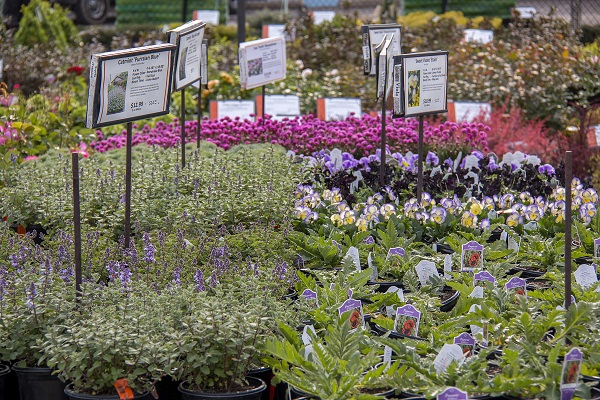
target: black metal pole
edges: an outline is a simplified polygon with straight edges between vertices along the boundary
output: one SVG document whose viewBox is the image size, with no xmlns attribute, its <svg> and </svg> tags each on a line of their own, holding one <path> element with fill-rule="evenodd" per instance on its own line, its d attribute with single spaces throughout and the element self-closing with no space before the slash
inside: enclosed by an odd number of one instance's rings
<svg viewBox="0 0 600 400">
<path fill-rule="evenodd" d="M 125 189 L 125 216 L 124 239 L 124 245 L 126 249 L 129 248 L 130 242 L 130 227 L 131 205 L 131 185 L 132 147 L 132 122 L 128 122 L 127 125 L 126 154 Z"/>
<path fill-rule="evenodd" d="M 185 121 L 185 89 L 181 89 L 181 115 L 180 119 L 181 139 L 181 164 L 182 170 L 185 166 L 185 146 L 186 142 Z"/>
<path fill-rule="evenodd" d="M 266 89 L 264 84 L 261 88 L 262 103 L 262 107 L 261 114 L 262 124 L 264 124 L 265 113 L 266 109 Z"/>
<path fill-rule="evenodd" d="M 187 0 L 183 0 L 182 20 L 182 21 L 184 24 L 187 20 L 187 10 L 188 2 Z"/>
<path fill-rule="evenodd" d="M 246 18 L 246 0 L 238 0 L 237 17 L 237 21 L 238 29 L 237 33 L 238 45 L 246 41 L 246 34 L 245 30 Z"/>
<path fill-rule="evenodd" d="M 417 197 L 419 204 L 421 201 L 422 190 L 423 182 L 423 132 L 424 118 L 421 114 L 419 117 L 419 126 L 418 149 L 418 166 L 417 189 Z"/>
<path fill-rule="evenodd" d="M 200 80 L 199 83 L 198 97 L 197 114 L 197 137 L 196 142 L 197 146 L 197 150 L 199 150 L 200 146 L 202 122 L 202 85 Z"/>
<path fill-rule="evenodd" d="M 72 165 L 73 187 L 73 222 L 74 228 L 75 264 L 75 274 L 76 294 L 77 298 L 81 296 L 82 272 L 81 241 L 80 207 L 79 169 L 79 154 L 75 152 L 72 155 Z"/>
<path fill-rule="evenodd" d="M 572 217 L 572 190 L 571 186 L 572 176 L 572 151 L 566 151 L 565 170 L 565 307 L 567 311 L 571 303 L 572 286 L 571 277 L 571 261 L 572 231 L 571 227 Z"/>
<path fill-rule="evenodd" d="M 447 12 L 448 10 L 449 0 L 442 0 L 441 8 L 441 12 L 442 14 Z"/>
<path fill-rule="evenodd" d="M 385 88 L 384 93 L 382 104 L 381 119 L 381 151 L 380 164 L 379 179 L 381 187 L 385 186 L 385 180 L 386 158 L 386 103 Z"/>
</svg>

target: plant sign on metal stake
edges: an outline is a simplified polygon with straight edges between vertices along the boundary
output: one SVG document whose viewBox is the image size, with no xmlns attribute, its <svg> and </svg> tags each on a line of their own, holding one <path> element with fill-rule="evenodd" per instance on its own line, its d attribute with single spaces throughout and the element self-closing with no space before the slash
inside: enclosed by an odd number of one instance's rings
<svg viewBox="0 0 600 400">
<path fill-rule="evenodd" d="M 361 33 L 363 49 L 364 68 L 363 71 L 365 75 L 376 76 L 376 97 L 378 101 L 382 97 L 381 125 L 380 166 L 379 177 L 380 185 L 384 187 L 385 181 L 386 151 L 386 119 L 387 115 L 386 104 L 390 91 L 392 79 L 392 72 L 390 68 L 393 60 L 393 56 L 401 54 L 401 26 L 397 24 L 379 24 L 375 25 L 365 25 L 361 27 Z"/>
<path fill-rule="evenodd" d="M 75 257 L 74 261 L 75 263 L 75 272 L 76 294 L 77 298 L 81 296 L 82 270 L 81 245 L 81 232 L 80 209 L 80 199 L 79 176 L 79 153 L 75 152 L 71 153 L 72 159 L 73 201 L 73 214 Z"/>
<path fill-rule="evenodd" d="M 572 179 L 572 151 L 566 151 L 565 168 L 565 308 L 567 312 L 571 303 L 572 285 L 571 273 L 572 269 L 571 263 L 572 229 L 572 209 L 571 211 L 572 203 L 572 189 L 571 185 Z"/>
<path fill-rule="evenodd" d="M 381 187 L 385 185 L 386 148 L 386 122 L 387 112 L 386 108 L 387 100 L 391 91 L 391 82 L 389 66 L 393 60 L 392 47 L 394 33 L 389 36 L 384 36 L 382 42 L 376 46 L 376 94 L 377 100 L 382 99 L 381 122 L 381 130 L 380 165 L 379 178 Z"/>
<path fill-rule="evenodd" d="M 181 143 L 181 163 L 182 169 L 185 168 L 186 161 L 185 146 L 186 142 L 185 121 L 185 88 L 190 85 L 201 80 L 204 31 L 206 25 L 203 21 L 194 20 L 186 23 L 177 28 L 167 32 L 168 42 L 177 46 L 175 54 L 173 80 L 172 86 L 174 91 L 181 90 L 181 111 L 180 121 Z M 201 95 L 197 101 L 201 102 Z"/>
<path fill-rule="evenodd" d="M 261 115 L 263 125 L 264 123 L 265 97 L 265 85 L 286 78 L 286 45 L 284 36 L 278 36 L 276 37 L 256 40 L 239 44 L 239 52 L 240 82 L 243 89 L 250 89 L 262 86 L 262 103 L 263 105 Z"/>
<path fill-rule="evenodd" d="M 125 209 L 124 244 L 127 249 L 130 244 L 131 183 L 132 121 L 164 115 L 169 113 L 171 87 L 173 68 L 173 55 L 177 47 L 172 44 L 161 44 L 92 55 L 90 66 L 90 81 L 87 107 L 86 128 L 95 128 L 123 123 L 127 123 L 126 168 L 126 191 L 124 195 Z"/>
<path fill-rule="evenodd" d="M 428 115 L 447 112 L 447 85 L 448 51 L 434 51 L 433 52 L 415 53 L 401 55 L 394 58 L 393 66 L 394 78 L 394 118 L 419 116 L 419 132 L 417 193 L 417 198 L 420 203 L 423 190 L 423 155 L 424 151 L 423 140 L 423 116 Z"/>
</svg>

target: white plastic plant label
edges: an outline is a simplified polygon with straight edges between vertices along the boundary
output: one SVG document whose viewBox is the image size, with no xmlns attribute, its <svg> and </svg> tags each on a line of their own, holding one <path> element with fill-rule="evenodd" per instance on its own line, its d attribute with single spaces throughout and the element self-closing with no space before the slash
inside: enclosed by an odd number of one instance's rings
<svg viewBox="0 0 600 400">
<path fill-rule="evenodd" d="M 508 237 L 507 248 L 512 250 L 516 253 L 515 254 L 519 252 L 519 245 L 514 238 L 510 237 Z"/>
<path fill-rule="evenodd" d="M 584 289 L 589 287 L 598 282 L 595 266 L 586 264 L 584 264 L 579 266 L 577 270 L 574 273 L 575 279 L 577 283 Z"/>
<path fill-rule="evenodd" d="M 565 356 L 562 370 L 560 387 L 561 393 L 561 400 L 571 400 L 577 387 L 583 357 L 583 353 L 577 348 L 572 348 Z"/>
<path fill-rule="evenodd" d="M 359 272 L 361 269 L 360 258 L 358 249 L 356 247 L 352 246 L 347 250 L 346 257 L 350 256 L 352 258 L 353 262 Z"/>
<path fill-rule="evenodd" d="M 500 240 L 506 242 L 507 242 L 508 237 L 508 233 L 506 231 L 502 231 L 500 236 Z"/>
<path fill-rule="evenodd" d="M 309 331 L 312 331 L 314 337 L 315 335 L 316 337 L 316 332 L 314 326 L 312 325 L 305 325 L 303 329 L 302 338 L 303 343 L 306 347 L 306 345 L 310 345 L 312 342 L 312 338 L 310 334 L 309 335 Z"/>
<path fill-rule="evenodd" d="M 427 285 L 429 280 L 432 276 L 439 277 L 439 274 L 435 265 L 433 262 L 425 260 L 421 260 L 415 267 L 418 278 L 422 286 Z"/>
<path fill-rule="evenodd" d="M 434 368 L 438 374 L 445 372 L 452 362 L 456 362 L 459 363 L 464 361 L 463 349 L 459 345 L 455 344 L 444 344 L 442 348 L 436 357 L 434 361 Z"/>
<path fill-rule="evenodd" d="M 405 302 L 404 294 L 403 293 L 403 289 L 399 288 L 395 286 L 390 286 L 386 292 L 387 293 L 389 293 L 396 292 L 398 297 L 401 302 Z"/>
<path fill-rule="evenodd" d="M 479 286 L 476 286 L 473 290 L 470 295 L 471 298 L 484 298 L 484 291 L 483 287 Z"/>
<path fill-rule="evenodd" d="M 471 324 L 470 327 L 471 332 L 473 336 L 477 336 L 482 334 L 483 332 L 483 328 L 477 325 Z M 481 309 L 481 305 L 474 304 L 469 308 L 469 313 L 474 312 Z"/>
<path fill-rule="evenodd" d="M 313 360 L 313 348 L 312 344 L 308 345 L 307 345 L 304 350 L 304 356 L 306 360 L 312 362 Z"/>
<path fill-rule="evenodd" d="M 385 370 L 389 369 L 390 365 L 391 367 L 392 355 L 392 351 L 391 347 L 387 346 L 384 347 L 383 361 L 386 365 Z"/>
<path fill-rule="evenodd" d="M 450 272 L 452 272 L 452 257 L 450 254 L 446 254 L 444 258 L 444 274 L 445 278 L 450 279 L 451 277 Z"/>
</svg>

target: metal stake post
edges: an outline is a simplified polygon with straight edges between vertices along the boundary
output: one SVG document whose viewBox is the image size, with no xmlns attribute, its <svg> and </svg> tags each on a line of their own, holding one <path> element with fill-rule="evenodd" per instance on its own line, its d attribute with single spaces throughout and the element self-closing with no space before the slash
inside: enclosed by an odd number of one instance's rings
<svg viewBox="0 0 600 400">
<path fill-rule="evenodd" d="M 75 257 L 74 261 L 75 263 L 75 272 L 76 294 L 77 298 L 81 296 L 82 270 L 81 245 L 80 205 L 79 171 L 79 154 L 75 152 L 72 155 L 73 197 L 73 215 L 74 235 Z"/>
<path fill-rule="evenodd" d="M 571 227 L 572 217 L 572 190 L 571 186 L 572 176 L 572 151 L 566 151 L 565 170 L 565 307 L 567 311 L 571 303 L 572 286 L 571 277 L 571 261 L 572 231 Z"/>
<path fill-rule="evenodd" d="M 185 89 L 181 89 L 181 116 L 180 120 L 181 134 L 181 164 L 182 170 L 185 166 L 185 145 L 186 141 L 185 124 Z"/>
<path fill-rule="evenodd" d="M 196 142 L 197 146 L 197 150 L 199 150 L 200 146 L 202 123 L 202 86 L 200 81 L 199 83 L 198 97 L 197 116 L 197 137 Z"/>
<path fill-rule="evenodd" d="M 265 112 L 266 106 L 266 89 L 264 84 L 261 88 L 262 103 L 261 118 L 262 122 L 260 123 L 264 125 Z"/>
<path fill-rule="evenodd" d="M 127 125 L 126 154 L 125 191 L 125 216 L 124 239 L 124 245 L 126 249 L 129 248 L 130 242 L 130 227 L 131 205 L 131 178 L 132 156 L 132 122 L 128 122 Z"/>
<path fill-rule="evenodd" d="M 386 97 L 384 93 L 382 104 L 381 125 L 381 149 L 380 166 L 379 177 L 380 185 L 382 188 L 385 184 L 386 155 Z"/>
<path fill-rule="evenodd" d="M 423 186 L 423 132 L 424 118 L 422 114 L 419 118 L 419 126 L 418 149 L 418 165 L 417 188 L 417 197 L 419 204 L 421 201 Z"/>
</svg>

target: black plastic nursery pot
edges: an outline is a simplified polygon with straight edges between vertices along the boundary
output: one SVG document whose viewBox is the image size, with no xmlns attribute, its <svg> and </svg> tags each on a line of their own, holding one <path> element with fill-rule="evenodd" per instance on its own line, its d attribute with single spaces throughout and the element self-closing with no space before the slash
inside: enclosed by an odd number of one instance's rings
<svg viewBox="0 0 600 400">
<path fill-rule="evenodd" d="M 368 286 L 372 286 L 379 285 L 377 286 L 379 287 L 375 288 L 375 292 L 382 293 L 384 293 L 392 287 L 396 287 L 401 289 L 405 288 L 402 282 L 398 281 L 372 281 L 370 280 L 366 282 Z"/>
<path fill-rule="evenodd" d="M 48 368 L 27 368 L 17 367 L 13 366 L 12 368 L 17 374 L 19 384 L 20 400 L 68 400 L 64 391 L 66 384 L 61 381 L 56 375 L 52 375 L 52 369 Z"/>
<path fill-rule="evenodd" d="M 528 269 L 522 267 L 516 266 L 518 267 L 514 267 L 507 271 L 507 275 L 515 275 L 519 274 L 521 278 L 526 279 L 532 279 L 541 277 L 545 272 L 543 271 Z"/>
<path fill-rule="evenodd" d="M 419 337 L 404 335 L 395 331 L 388 330 L 376 324 L 372 324 L 371 326 L 373 331 L 377 334 L 381 336 L 385 335 L 385 334 L 389 333 L 389 338 L 396 339 L 412 339 L 420 341 L 427 341 L 427 339 Z"/>
<path fill-rule="evenodd" d="M 34 232 L 36 233 L 33 239 L 34 243 L 39 245 L 43 242 L 43 238 L 47 233 L 46 229 L 42 225 L 38 224 L 28 224 L 25 228 L 21 225 L 11 225 L 11 229 L 16 232 L 20 234 L 30 234 Z"/>
<path fill-rule="evenodd" d="M 247 377 L 247 381 L 252 388 L 244 391 L 225 393 L 199 392 L 187 389 L 188 385 L 186 381 L 180 384 L 178 389 L 181 393 L 182 400 L 217 400 L 221 399 L 234 400 L 260 400 L 263 392 L 267 389 L 266 383 L 260 379 L 252 377 Z"/>
<path fill-rule="evenodd" d="M 95 395 L 78 393 L 73 390 L 73 384 L 68 384 L 64 390 L 64 392 L 70 400 L 119 400 L 121 396 L 117 395 Z M 147 392 L 146 393 L 134 395 L 134 400 L 149 400 L 154 398 Z"/>
<path fill-rule="evenodd" d="M 19 389 L 19 383 L 17 375 L 15 371 L 11 368 L 10 364 L 0 364 L 1 371 L 4 371 L 4 368 L 8 368 L 7 373 L 0 376 L 0 386 L 4 386 L 0 389 L 0 400 L 18 399 L 20 398 Z"/>
<path fill-rule="evenodd" d="M 178 387 L 181 382 L 173 380 L 173 378 L 169 376 L 165 376 L 159 381 L 154 385 L 158 394 L 160 400 L 181 400 L 181 394 L 178 390 Z"/>
<path fill-rule="evenodd" d="M 10 372 L 10 367 L 5 365 L 0 365 L 0 400 L 4 399 L 4 383 L 6 378 Z"/>
<path fill-rule="evenodd" d="M 262 392 L 260 399 L 263 400 L 271 400 L 271 395 L 272 387 L 271 389 L 272 369 L 269 367 L 262 367 L 264 368 L 259 368 L 249 371 L 247 376 L 250 377 L 257 378 L 263 381 L 267 385 L 267 389 Z"/>
</svg>

